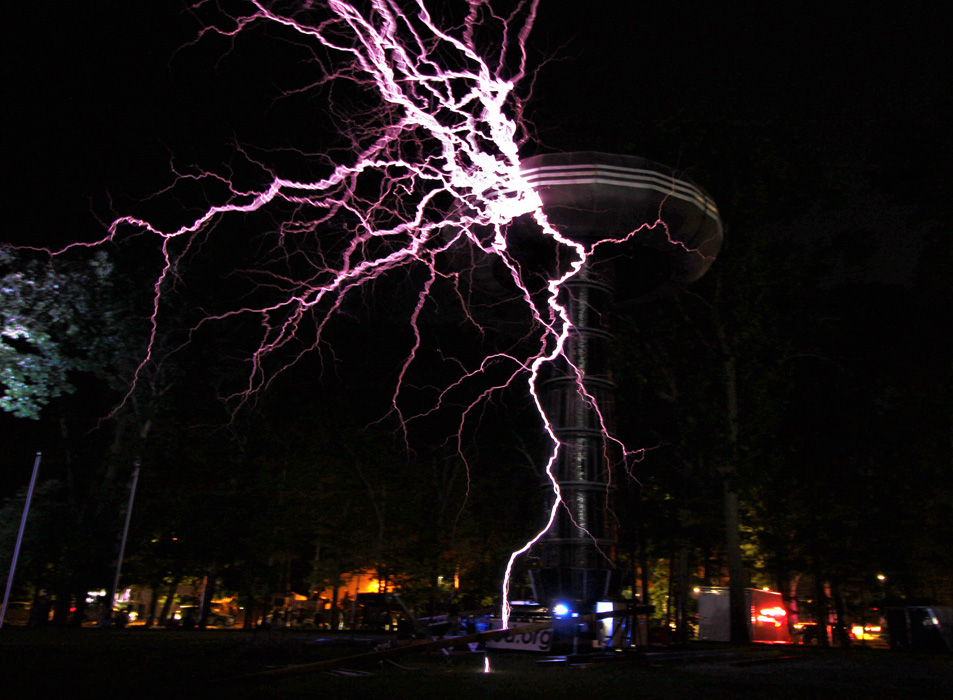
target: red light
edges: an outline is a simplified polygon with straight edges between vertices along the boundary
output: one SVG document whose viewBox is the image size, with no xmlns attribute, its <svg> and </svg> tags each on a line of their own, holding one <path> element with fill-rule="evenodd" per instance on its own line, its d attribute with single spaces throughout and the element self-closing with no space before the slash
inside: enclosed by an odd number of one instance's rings
<svg viewBox="0 0 953 700">
<path fill-rule="evenodd" d="M 776 607 L 761 609 L 756 619 L 759 622 L 768 623 L 772 624 L 776 627 L 780 627 L 782 625 L 783 619 L 787 614 L 785 609 L 776 606 Z"/>
</svg>

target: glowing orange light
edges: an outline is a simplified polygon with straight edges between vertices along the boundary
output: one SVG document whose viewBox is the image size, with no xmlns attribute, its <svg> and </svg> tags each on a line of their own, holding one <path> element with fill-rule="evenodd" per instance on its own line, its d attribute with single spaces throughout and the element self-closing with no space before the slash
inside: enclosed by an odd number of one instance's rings
<svg viewBox="0 0 953 700">
<path fill-rule="evenodd" d="M 856 639 L 861 640 L 875 640 L 879 638 L 882 631 L 882 626 L 866 626 L 856 625 L 851 627 L 851 631 Z"/>
<path fill-rule="evenodd" d="M 756 619 L 759 622 L 772 624 L 776 627 L 780 627 L 787 614 L 786 609 L 776 606 L 774 607 L 761 609 Z"/>
</svg>

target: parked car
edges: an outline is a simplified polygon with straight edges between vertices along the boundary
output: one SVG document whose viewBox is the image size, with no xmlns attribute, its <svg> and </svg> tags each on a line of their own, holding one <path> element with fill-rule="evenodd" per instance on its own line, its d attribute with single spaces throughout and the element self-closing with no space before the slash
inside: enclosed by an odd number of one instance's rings
<svg viewBox="0 0 953 700">
<path fill-rule="evenodd" d="M 181 605 L 174 614 L 173 618 L 179 626 L 186 627 L 191 626 L 195 626 L 198 622 L 200 615 L 200 606 L 196 605 Z M 211 627 L 233 627 L 236 619 L 232 616 L 214 609 L 214 606 L 209 613 L 207 621 L 207 625 Z"/>
<path fill-rule="evenodd" d="M 26 626 L 30 620 L 31 604 L 29 601 L 9 601 L 7 607 L 3 623 L 6 625 Z"/>
<path fill-rule="evenodd" d="M 796 641 L 804 645 L 822 645 L 822 635 L 827 635 L 827 640 L 834 645 L 840 644 L 841 638 L 835 625 L 831 624 L 826 626 L 816 623 L 802 623 L 797 625 L 796 632 L 797 637 Z M 851 642 L 856 641 L 856 636 L 849 628 L 846 633 Z"/>
</svg>

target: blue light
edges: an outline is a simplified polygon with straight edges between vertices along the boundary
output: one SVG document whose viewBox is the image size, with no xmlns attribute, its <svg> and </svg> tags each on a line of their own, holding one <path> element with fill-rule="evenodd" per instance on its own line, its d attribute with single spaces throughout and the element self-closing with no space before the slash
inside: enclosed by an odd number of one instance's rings
<svg viewBox="0 0 953 700">
<path fill-rule="evenodd" d="M 570 609 L 568 605 L 564 603 L 557 603 L 553 608 L 553 613 L 555 617 L 563 617 L 569 613 Z"/>
</svg>

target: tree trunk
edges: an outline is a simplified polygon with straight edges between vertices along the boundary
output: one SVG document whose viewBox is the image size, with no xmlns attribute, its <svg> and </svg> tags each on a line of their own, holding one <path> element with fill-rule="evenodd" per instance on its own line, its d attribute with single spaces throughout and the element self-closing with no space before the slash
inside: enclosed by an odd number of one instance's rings
<svg viewBox="0 0 953 700">
<path fill-rule="evenodd" d="M 198 629 L 204 629 L 208 626 L 208 621 L 211 610 L 212 600 L 215 594 L 215 583 L 217 567 L 213 563 L 209 568 L 205 579 L 205 583 L 200 603 L 200 610 L 198 624 Z"/>
<path fill-rule="evenodd" d="M 70 627 L 80 627 L 86 620 L 86 597 L 87 593 L 85 589 L 83 589 L 74 591 L 75 608 L 71 619 L 69 623 Z"/>
<path fill-rule="evenodd" d="M 676 565 L 676 557 L 674 552 L 672 552 L 669 559 L 668 586 L 666 596 L 665 625 L 667 635 L 671 628 L 673 613 L 673 597 L 676 575 L 675 571 Z"/>
<path fill-rule="evenodd" d="M 827 602 L 827 597 L 825 591 L 825 583 L 820 573 L 820 567 L 815 564 L 814 581 L 815 594 L 814 597 L 814 616 L 816 627 L 816 637 L 819 645 L 825 647 L 830 645 L 827 631 L 829 619 L 829 612 Z"/>
<path fill-rule="evenodd" d="M 779 580 L 779 589 L 782 593 L 782 597 L 787 613 L 787 623 L 789 634 L 793 635 L 795 631 L 795 627 L 799 621 L 797 597 L 797 585 L 801 574 L 795 574 L 792 576 L 785 577 Z"/>
<path fill-rule="evenodd" d="M 51 624 L 56 627 L 63 627 L 68 624 L 70 617 L 70 608 L 72 600 L 72 596 L 67 589 L 59 588 L 55 594 L 53 609 L 53 614 Z"/>
<path fill-rule="evenodd" d="M 832 594 L 836 618 L 835 627 L 835 633 L 840 646 L 848 649 L 851 645 L 848 624 L 846 618 L 846 608 L 843 594 L 837 581 L 831 582 Z"/>
<path fill-rule="evenodd" d="M 689 629 L 687 612 L 689 551 L 688 547 L 683 545 L 679 550 L 677 558 L 675 596 L 675 621 L 676 625 L 675 640 L 677 644 L 684 645 L 688 643 L 689 637 Z"/>
<path fill-rule="evenodd" d="M 168 589 L 167 596 L 162 608 L 159 619 L 159 624 L 164 625 L 168 619 L 173 605 L 175 596 L 181 577 L 181 576 L 176 575 L 173 580 Z"/>
<path fill-rule="evenodd" d="M 727 553 L 729 573 L 729 602 L 730 640 L 734 643 L 745 643 L 750 642 L 745 576 L 740 543 L 740 523 L 737 491 L 733 488 L 731 479 L 726 477 L 724 481 L 724 501 Z"/>
<path fill-rule="evenodd" d="M 259 606 L 257 598 L 249 594 L 246 598 L 245 613 L 242 624 L 242 629 L 245 631 L 250 631 L 254 630 L 256 626 L 256 622 Z"/>
<path fill-rule="evenodd" d="M 341 580 L 341 567 L 339 558 L 336 556 L 332 589 L 332 594 L 330 614 L 330 629 L 336 632 L 339 628 L 339 617 L 340 613 L 339 602 L 339 596 Z"/>
<path fill-rule="evenodd" d="M 158 605 L 159 593 L 161 585 L 161 581 L 156 581 L 150 587 L 152 592 L 146 622 L 146 627 L 149 628 L 155 625 L 156 621 L 156 613 Z"/>
<path fill-rule="evenodd" d="M 646 605 L 651 604 L 650 591 L 651 572 L 649 563 L 647 539 L 645 534 L 644 517 L 644 509 L 640 507 L 639 520 L 639 530 L 638 534 L 639 542 L 639 567 L 641 574 L 641 604 Z"/>
<path fill-rule="evenodd" d="M 728 463 L 720 469 L 724 485 L 724 510 L 729 578 L 730 638 L 733 643 L 746 643 L 750 641 L 749 618 L 745 596 L 746 581 L 741 547 L 739 501 L 739 495 L 736 482 L 738 461 L 740 456 L 740 420 L 738 398 L 738 382 L 736 357 L 718 312 L 718 292 L 712 308 L 712 318 L 719 343 L 725 376 L 726 415 L 729 438 L 729 448 Z"/>
</svg>

